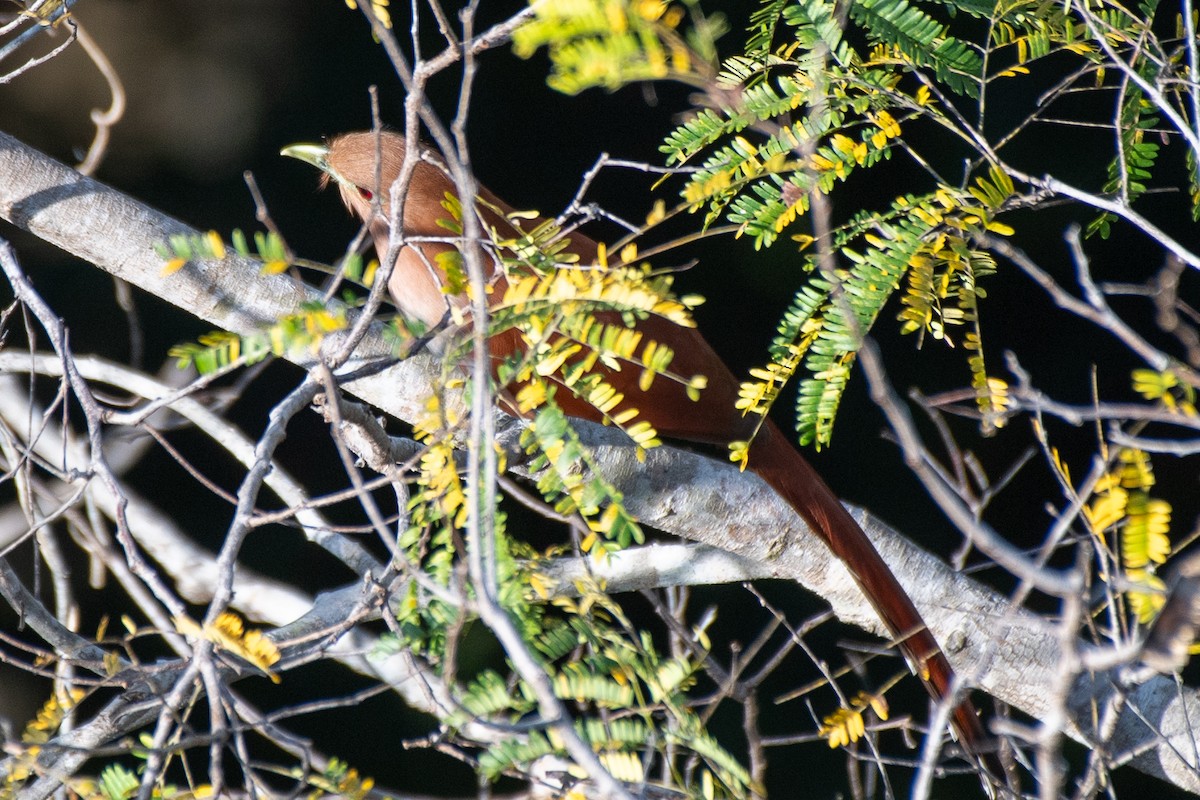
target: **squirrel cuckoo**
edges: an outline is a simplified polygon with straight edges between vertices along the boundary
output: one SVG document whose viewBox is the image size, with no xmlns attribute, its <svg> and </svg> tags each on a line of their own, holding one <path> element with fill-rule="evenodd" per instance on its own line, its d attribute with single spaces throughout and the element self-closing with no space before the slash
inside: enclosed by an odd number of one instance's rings
<svg viewBox="0 0 1200 800">
<path fill-rule="evenodd" d="M 767 420 L 751 443 L 748 466 L 794 509 L 845 565 L 936 700 L 944 700 L 952 692 L 953 673 L 947 659 L 910 598 L 868 538 L 836 496 L 777 426 Z M 635 325 L 644 336 L 674 349 L 670 370 L 682 376 L 703 375 L 708 381 L 698 400 L 692 400 L 678 382 L 656 379 L 645 392 L 638 385 L 639 369 L 606 370 L 606 379 L 638 412 L 638 419 L 648 421 L 663 437 L 722 446 L 751 437 L 755 422 L 735 408 L 740 382 L 698 331 L 651 315 Z M 404 199 L 402 222 L 406 241 L 399 251 L 387 286 L 400 311 L 432 327 L 441 322 L 452 305 L 465 309 L 466 299 L 445 293 L 436 255 L 454 247 L 439 220 L 449 216 L 441 204 L 446 194 L 458 194 L 438 154 L 423 148 Z M 326 145 L 292 145 L 281 152 L 308 162 L 323 171 L 321 187 L 335 182 L 346 206 L 369 226 L 381 262 L 389 249 L 390 189 L 400 172 L 405 152 L 405 137 L 393 132 L 354 132 L 335 137 Z M 976 757 L 987 757 L 982 727 L 970 701 L 962 701 L 953 711 L 953 724 L 965 748 Z M 485 225 L 504 231 L 512 226 L 503 216 L 513 209 L 483 188 L 476 210 Z M 601 422 L 599 411 L 567 392 L 560 392 L 556 399 L 567 415 Z M 597 244 L 579 232 L 570 232 L 567 250 L 586 264 L 596 263 Z M 490 340 L 493 357 L 502 357 L 522 345 L 511 330 Z M 496 265 L 490 298 L 501 299 L 506 285 L 502 268 Z M 987 766 L 996 778 L 999 774 L 994 763 Z"/>
</svg>

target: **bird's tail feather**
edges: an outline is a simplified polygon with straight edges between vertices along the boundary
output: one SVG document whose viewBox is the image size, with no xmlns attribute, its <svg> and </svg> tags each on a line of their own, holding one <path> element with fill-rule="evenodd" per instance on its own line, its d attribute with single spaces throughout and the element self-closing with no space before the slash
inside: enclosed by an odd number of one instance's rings
<svg viewBox="0 0 1200 800">
<path fill-rule="evenodd" d="M 910 597 L 862 529 L 818 474 L 775 425 L 767 425 L 756 439 L 750 454 L 749 467 L 795 510 L 844 564 L 935 700 L 944 701 L 953 696 L 954 673 L 944 653 Z M 968 699 L 956 704 L 952 718 L 954 729 L 963 747 L 975 756 L 983 759 L 995 778 L 1000 778 L 999 766 L 985 742 L 986 736 L 973 706 Z"/>
</svg>

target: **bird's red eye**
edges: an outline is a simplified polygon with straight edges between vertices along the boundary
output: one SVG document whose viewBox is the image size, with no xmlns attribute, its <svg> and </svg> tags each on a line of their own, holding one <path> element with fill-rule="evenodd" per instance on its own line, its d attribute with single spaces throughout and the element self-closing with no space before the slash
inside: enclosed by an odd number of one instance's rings
<svg viewBox="0 0 1200 800">
<path fill-rule="evenodd" d="M 360 195 L 363 199 L 367 201 L 371 201 L 374 197 L 373 193 L 369 190 L 365 188 L 361 187 L 357 187 Z"/>
</svg>

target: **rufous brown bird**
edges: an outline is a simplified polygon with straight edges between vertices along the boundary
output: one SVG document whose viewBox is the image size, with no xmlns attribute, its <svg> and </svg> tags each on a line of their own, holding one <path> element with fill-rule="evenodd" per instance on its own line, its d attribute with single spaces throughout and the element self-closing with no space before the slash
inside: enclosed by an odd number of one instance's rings
<svg viewBox="0 0 1200 800">
<path fill-rule="evenodd" d="M 912 601 L 860 527 L 832 491 L 777 426 L 768 420 L 753 439 L 747 467 L 768 483 L 843 562 L 934 697 L 940 702 L 951 694 L 954 675 L 948 661 Z M 639 385 L 640 368 L 606 372 L 606 379 L 663 437 L 718 446 L 749 439 L 757 422 L 735 408 L 740 382 L 698 331 L 651 315 L 635 324 L 643 336 L 673 348 L 670 372 L 684 376 L 703 375 L 708 385 L 694 400 L 679 382 L 656 380 L 644 392 Z M 442 204 L 446 194 L 458 194 L 438 154 L 424 148 L 407 187 L 402 215 L 405 243 L 398 253 L 387 287 L 402 313 L 435 327 L 453 306 L 466 307 L 466 299 L 443 292 L 445 274 L 438 269 L 438 254 L 454 248 L 447 227 L 438 223 L 449 216 Z M 347 207 L 369 226 L 381 263 L 389 249 L 390 189 L 399 174 L 405 154 L 405 137 L 387 131 L 347 133 L 334 138 L 326 145 L 292 145 L 281 152 L 308 162 L 323 171 L 322 186 L 335 183 Z M 971 703 L 964 699 L 953 711 L 953 725 L 964 747 L 976 757 L 985 759 L 994 778 L 1000 774 L 984 743 L 983 729 Z M 511 207 L 483 188 L 475 206 L 485 228 L 504 230 Z M 555 398 L 567 415 L 601 422 L 598 410 L 567 392 L 559 392 Z M 596 264 L 597 244 L 579 232 L 570 232 L 566 250 L 586 264 Z M 510 333 L 490 340 L 493 358 L 501 358 L 522 345 Z M 500 265 L 495 266 L 489 298 L 501 299 L 506 280 Z"/>
</svg>

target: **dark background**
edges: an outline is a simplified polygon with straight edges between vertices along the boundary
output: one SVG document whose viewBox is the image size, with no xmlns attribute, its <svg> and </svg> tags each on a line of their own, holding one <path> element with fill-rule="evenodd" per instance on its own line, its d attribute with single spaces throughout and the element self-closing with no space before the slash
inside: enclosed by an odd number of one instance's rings
<svg viewBox="0 0 1200 800">
<path fill-rule="evenodd" d="M 384 121 L 401 125 L 403 93 L 364 20 L 337 1 L 85 0 L 76 14 L 113 60 L 129 94 L 129 105 L 97 177 L 203 230 L 255 229 L 254 208 L 241 174 L 251 170 L 293 251 L 314 259 L 336 259 L 356 228 L 332 193 L 318 194 L 313 169 L 277 155 L 281 146 L 371 125 L 367 87 L 378 84 Z M 600 153 L 659 165 L 658 144 L 688 106 L 687 91 L 663 85 L 567 98 L 546 87 L 547 62 L 539 56 L 523 62 L 501 47 L 483 56 L 472 96 L 470 139 L 479 178 L 512 204 L 554 214 L 567 203 Z M 1093 367 L 1103 395 L 1128 400 L 1129 354 L 1088 326 L 1062 317 L 1042 294 L 1004 264 L 986 284 L 984 344 L 997 374 L 1002 351 L 1012 348 L 1042 386 L 1075 403 L 1089 400 Z M 748 241 L 722 240 L 677 257 L 699 262 L 678 284 L 710 298 L 697 316 L 716 349 L 739 371 L 762 360 L 776 320 L 800 280 L 799 259 L 785 240 L 768 253 L 755 252 Z M 948 554 L 960 541 L 883 438 L 884 423 L 857 380 L 843 404 L 832 451 L 813 456 L 821 472 L 846 499 L 866 506 L 930 549 Z M 349 759 L 383 786 L 448 794 L 471 792 L 469 771 L 427 751 L 400 749 L 397 739 L 429 732 L 387 696 L 355 709 L 318 715 L 295 725 L 326 751 Z M 88 110 L 108 106 L 107 90 L 84 55 L 74 49 L 0 89 L 0 128 L 69 163 L 79 160 L 91 137 Z M 54 308 L 71 324 L 74 349 L 127 361 L 130 341 L 108 277 L 0 224 L 0 236 L 15 240 L 23 264 Z M 1053 171 L 1089 189 L 1100 186 L 1111 145 L 1104 134 L 1039 128 L 1006 154 L 1032 172 Z M 890 308 L 876 328 L 895 384 L 931 394 L 969 384 L 964 353 L 931 341 L 918 353 L 915 338 L 897 336 Z M 195 524 L 197 537 L 217 547 L 230 511 L 159 453 L 133 475 L 142 491 Z M 988 518 L 1018 544 L 1035 545 L 1052 522 L 1046 503 L 1062 503 L 1039 462 L 1021 473 Z M 818 797 L 845 786 L 841 755 L 811 744 L 772 752 L 771 788 L 776 796 L 792 796 L 798 774 Z M 270 540 L 251 543 L 246 556 L 256 568 L 318 588 L 348 579 L 313 548 L 282 548 Z M 835 193 L 837 215 L 884 206 L 897 192 L 927 189 L 924 176 L 902 157 Z M 1021 243 L 1064 282 L 1072 272 L 1061 235 L 1066 223 L 1089 219 L 1088 212 L 1062 209 L 1009 220 L 1022 231 Z M 297 421 L 282 456 L 317 490 L 340 485 L 325 433 L 315 418 Z M 170 345 L 193 338 L 206 328 L 157 299 L 137 296 L 147 338 L 145 364 L 155 370 Z M 1094 251 L 1096 272 L 1103 278 L 1144 281 L 1160 266 L 1156 250 L 1134 236 L 1119 237 Z M 639 220 L 650 210 L 652 178 L 636 172 L 606 172 L 589 196 L 627 218 Z M 952 421 L 953 430 L 995 478 L 1032 442 L 1023 422 L 984 442 L 969 421 Z M 758 630 L 746 621 L 762 611 L 739 589 L 714 589 L 696 603 L 720 606 L 716 633 L 743 641 Z M 257 430 L 296 372 L 274 365 L 232 411 L 249 431 Z M 1095 446 L 1095 430 L 1052 426 L 1054 440 L 1081 475 Z M 1185 468 L 1164 474 L 1181 531 L 1193 522 L 1194 474 Z M 1015 124 L 1039 89 L 1036 76 L 1025 89 L 992 97 L 998 127 Z M 321 696 L 343 673 L 313 667 L 288 676 L 284 685 L 299 697 Z M 795 702 L 763 711 L 768 731 L 780 734 L 812 729 L 808 711 Z M 206 472 L 232 489 L 241 476 L 220 455 L 182 436 Z M 431 86 L 431 98 L 446 120 L 455 112 L 459 75 L 451 69 Z M 41 688 L 1 702 L 0 713 L 20 726 L 45 695 Z M 734 30 L 721 41 L 726 54 L 739 48 L 749 3 L 723 4 Z M 798 614 L 820 609 L 783 586 L 767 588 L 772 599 Z M 836 660 L 839 636 L 866 637 L 827 625 L 817 638 Z M 811 678 L 800 664 L 777 680 L 781 691 Z M 518 6 L 505 3 L 485 10 L 483 22 L 502 19 Z M 1119 307 L 1138 321 L 1150 319 L 1144 303 L 1132 301 Z M 392 10 L 401 34 L 407 27 L 405 3 Z M 729 713 L 728 743 L 736 747 L 736 714 Z M 910 709 L 922 715 L 924 701 L 915 687 Z M 1174 218 L 1172 230 L 1186 238 L 1190 223 Z M 993 570 L 983 576 L 1002 589 L 1009 584 Z M 820 714 L 833 708 L 826 696 L 814 701 Z M 813 778 L 819 765 L 831 788 Z M 441 46 L 429 38 L 427 54 Z"/>
</svg>

